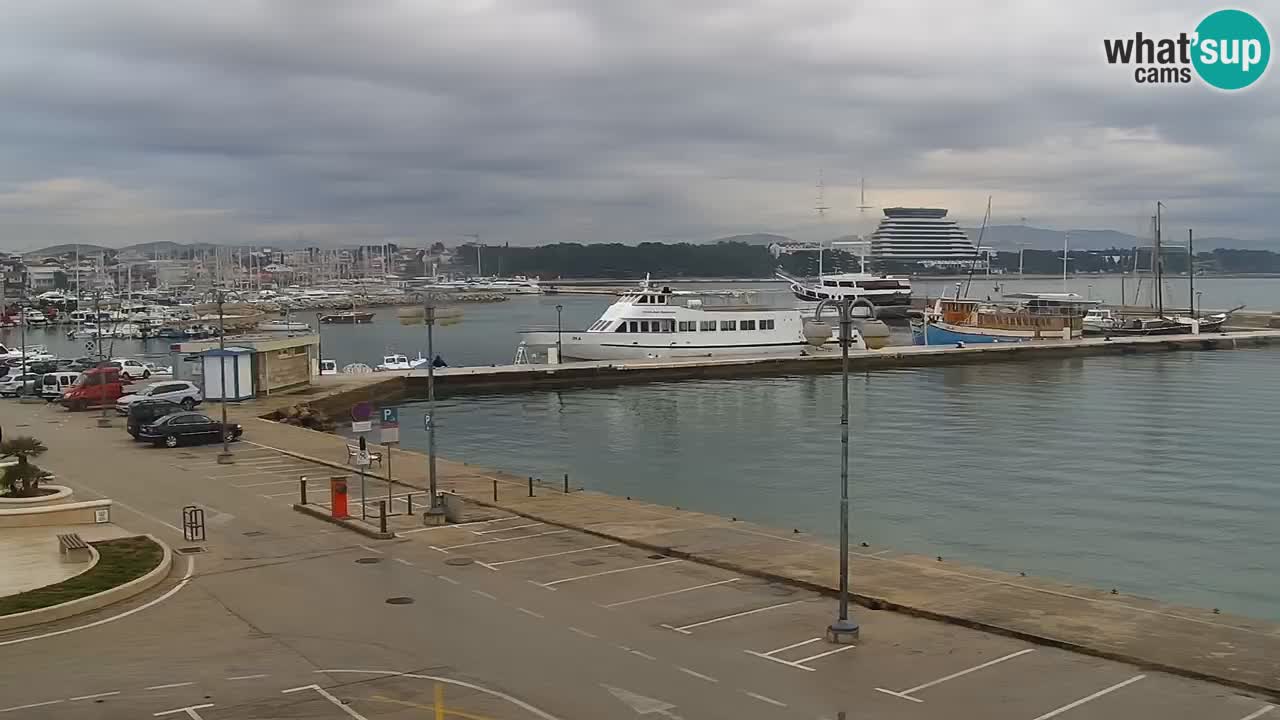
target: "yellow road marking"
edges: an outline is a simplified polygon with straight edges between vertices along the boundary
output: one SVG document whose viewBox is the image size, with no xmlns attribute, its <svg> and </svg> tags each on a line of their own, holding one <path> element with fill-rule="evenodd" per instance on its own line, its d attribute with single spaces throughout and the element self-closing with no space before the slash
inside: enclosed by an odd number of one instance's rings
<svg viewBox="0 0 1280 720">
<path fill-rule="evenodd" d="M 454 709 L 449 709 L 439 706 L 416 703 L 382 696 L 375 696 L 364 699 L 371 701 L 382 702 L 420 709 L 434 711 L 437 719 L 453 717 L 465 720 L 498 720 L 494 717 L 477 715 Z M 437 696 L 443 695 L 443 686 L 437 685 Z"/>
</svg>

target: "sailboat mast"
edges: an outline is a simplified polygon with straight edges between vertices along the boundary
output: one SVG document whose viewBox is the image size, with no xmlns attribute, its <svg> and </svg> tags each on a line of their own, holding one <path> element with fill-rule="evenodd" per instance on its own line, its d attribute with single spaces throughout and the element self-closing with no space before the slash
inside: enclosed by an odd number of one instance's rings
<svg viewBox="0 0 1280 720">
<path fill-rule="evenodd" d="M 1162 203 L 1157 201 L 1157 210 L 1154 243 L 1154 256 L 1153 261 L 1155 276 L 1155 293 L 1157 308 L 1157 317 L 1163 317 L 1162 273 L 1161 242 L 1162 221 L 1161 217 Z"/>
</svg>

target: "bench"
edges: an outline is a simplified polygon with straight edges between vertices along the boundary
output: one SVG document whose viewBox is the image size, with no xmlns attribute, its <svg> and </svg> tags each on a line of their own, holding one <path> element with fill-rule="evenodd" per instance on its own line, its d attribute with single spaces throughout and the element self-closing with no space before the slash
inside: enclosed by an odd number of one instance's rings
<svg viewBox="0 0 1280 720">
<path fill-rule="evenodd" d="M 352 465 L 358 457 L 360 451 L 358 445 L 347 444 L 347 463 Z M 368 453 L 370 460 L 370 464 L 377 463 L 380 467 L 382 458 L 382 453 L 370 450 Z"/>
<path fill-rule="evenodd" d="M 64 563 L 81 563 L 90 561 L 91 555 L 89 545 L 77 534 L 57 534 L 61 558 Z"/>
</svg>

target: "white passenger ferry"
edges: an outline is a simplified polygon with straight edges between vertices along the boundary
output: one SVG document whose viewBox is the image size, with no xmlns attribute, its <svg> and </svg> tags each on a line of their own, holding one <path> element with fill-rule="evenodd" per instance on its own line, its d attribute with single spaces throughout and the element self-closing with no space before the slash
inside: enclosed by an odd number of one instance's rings
<svg viewBox="0 0 1280 720">
<path fill-rule="evenodd" d="M 537 356 L 558 347 L 561 360 L 590 360 L 728 357 L 793 356 L 839 350 L 830 325 L 804 321 L 799 309 L 771 307 L 755 303 L 756 296 L 750 293 L 673 291 L 668 287 L 654 289 L 646 279 L 639 290 L 626 293 L 610 307 L 587 329 L 538 330 L 522 331 L 522 347 Z M 867 346 L 855 328 L 850 350 L 865 350 Z"/>
</svg>

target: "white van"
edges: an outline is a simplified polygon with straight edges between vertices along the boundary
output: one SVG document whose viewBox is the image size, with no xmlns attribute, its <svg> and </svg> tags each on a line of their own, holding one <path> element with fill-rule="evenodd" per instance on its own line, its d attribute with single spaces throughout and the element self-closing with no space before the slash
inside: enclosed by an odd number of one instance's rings
<svg viewBox="0 0 1280 720">
<path fill-rule="evenodd" d="M 81 374 L 77 372 L 64 372 L 47 373 L 43 375 L 38 392 L 46 401 L 55 402 L 61 399 L 64 391 L 72 387 Z"/>
</svg>

